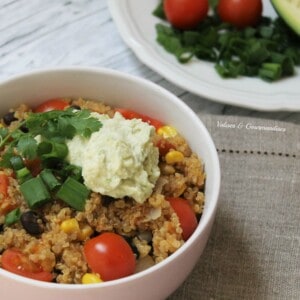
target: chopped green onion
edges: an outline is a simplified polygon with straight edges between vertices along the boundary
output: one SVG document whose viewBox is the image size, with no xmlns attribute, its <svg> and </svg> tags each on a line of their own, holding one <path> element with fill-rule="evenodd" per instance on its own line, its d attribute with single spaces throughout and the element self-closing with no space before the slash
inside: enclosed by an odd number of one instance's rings
<svg viewBox="0 0 300 300">
<path fill-rule="evenodd" d="M 259 71 L 259 76 L 263 79 L 269 81 L 273 81 L 278 79 L 281 77 L 282 71 L 281 65 L 276 63 L 264 63 L 263 65 L 262 63 L 262 67 Z"/>
<path fill-rule="evenodd" d="M 235 78 L 240 76 L 259 77 L 267 81 L 274 81 L 295 74 L 295 66 L 300 65 L 300 41 L 298 36 L 278 17 L 274 19 L 262 16 L 260 22 L 254 27 L 247 27 L 243 29 L 239 29 L 227 23 L 222 22 L 215 9 L 213 14 L 206 17 L 193 29 L 183 30 L 178 29 L 170 24 L 162 23 L 155 24 L 156 34 L 156 41 L 168 52 L 174 55 L 179 63 L 187 63 L 196 58 L 215 63 L 215 69 L 222 78 Z M 152 14 L 164 20 L 164 13 L 163 1 L 161 0 Z M 276 55 L 285 57 L 280 61 L 272 60 Z M 278 65 L 268 66 L 269 63 Z"/>
<path fill-rule="evenodd" d="M 274 28 L 273 28 L 269 26 L 261 26 L 259 29 L 259 31 L 260 35 L 264 38 L 271 38 L 274 32 Z"/>
<path fill-rule="evenodd" d="M 254 37 L 256 33 L 256 29 L 255 29 L 252 27 L 246 27 L 244 30 L 244 37 L 247 39 Z"/>
<path fill-rule="evenodd" d="M 77 181 L 73 178 L 72 177 L 68 177 L 59 190 L 56 195 L 58 198 L 65 202 L 70 206 L 75 209 L 79 211 L 83 211 L 84 209 L 86 200 L 90 192 L 85 185 Z"/>
<path fill-rule="evenodd" d="M 21 214 L 20 208 L 17 208 L 11 211 L 7 214 L 6 213 L 5 220 L 5 225 L 8 225 L 9 226 L 19 221 Z"/>
<path fill-rule="evenodd" d="M 17 173 L 17 178 L 21 178 L 26 176 L 31 173 L 30 172 L 30 171 L 27 167 L 23 167 L 22 169 L 17 170 L 16 175 Z"/>
<path fill-rule="evenodd" d="M 26 181 L 20 185 L 20 190 L 23 195 L 24 198 L 30 208 L 34 208 L 39 206 L 47 202 L 51 199 L 51 196 L 46 186 L 40 177 L 36 177 Z"/>
<path fill-rule="evenodd" d="M 44 169 L 39 175 L 43 181 L 49 189 L 51 191 L 55 189 L 61 185 L 61 184 L 58 180 L 54 175 L 50 169 Z"/>
<path fill-rule="evenodd" d="M 250 65 L 255 65 L 263 63 L 268 58 L 270 54 L 266 47 L 261 43 L 257 41 L 253 40 L 253 42 L 248 44 L 248 48 L 245 52 L 247 53 L 246 58 L 246 62 Z"/>
<path fill-rule="evenodd" d="M 274 52 L 276 53 L 271 53 L 271 60 L 273 63 L 277 63 L 281 65 L 282 69 L 282 75 L 287 76 L 289 76 L 294 74 L 294 65 L 291 57 L 288 56 L 283 54 L 278 53 Z"/>
<path fill-rule="evenodd" d="M 182 63 L 184 63 L 190 60 L 192 56 L 193 58 L 194 54 L 189 52 L 184 52 L 186 53 L 182 53 L 178 56 L 178 60 Z"/>
<path fill-rule="evenodd" d="M 27 167 L 23 167 L 23 168 L 16 171 L 16 176 L 20 183 L 22 183 L 30 179 L 31 177 L 32 179 L 32 175 L 30 171 Z"/>
</svg>

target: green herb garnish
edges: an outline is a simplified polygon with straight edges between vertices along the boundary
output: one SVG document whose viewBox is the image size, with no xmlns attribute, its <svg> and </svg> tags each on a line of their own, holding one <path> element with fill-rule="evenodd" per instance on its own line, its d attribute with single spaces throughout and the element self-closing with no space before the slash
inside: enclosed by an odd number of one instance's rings
<svg viewBox="0 0 300 300">
<path fill-rule="evenodd" d="M 59 198 L 72 207 L 78 210 L 83 210 L 86 199 L 90 191 L 82 183 L 81 168 L 68 164 L 65 159 L 68 153 L 68 149 L 66 144 L 66 140 L 71 139 L 77 134 L 87 139 L 94 132 L 99 130 L 102 125 L 99 120 L 91 116 L 90 111 L 86 110 L 74 110 L 70 108 L 62 111 L 57 110 L 40 113 L 30 113 L 27 119 L 20 122 L 18 126 L 13 131 L 9 132 L 7 128 L 0 128 L 0 148 L 6 147 L 0 163 L 1 167 L 8 167 L 13 169 L 20 184 L 20 190 L 26 202 L 30 208 L 36 208 L 54 199 Z M 24 160 L 31 160 L 37 158 L 40 160 L 41 164 L 44 169 L 38 176 L 32 177 L 31 173 L 24 163 Z M 7 224 L 13 224 L 18 216 L 18 210 L 16 210 L 7 215 Z M 27 131 L 25 133 L 20 129 L 25 126 Z"/>
<path fill-rule="evenodd" d="M 76 134 L 88 138 L 91 134 L 101 128 L 101 122 L 95 118 L 91 117 L 90 112 L 86 110 L 75 111 L 71 109 L 66 109 L 68 110 L 60 111 L 56 110 L 42 113 L 31 113 L 26 120 L 20 122 L 19 126 L 13 132 L 9 132 L 6 128 L 1 128 L 0 133 L 1 140 L 0 144 L 0 148 L 6 145 L 10 148 L 16 148 L 17 152 L 24 158 L 29 159 L 33 159 L 39 155 L 46 159 L 50 157 L 64 158 L 67 154 L 67 149 L 65 145 L 66 139 L 72 139 Z M 7 154 L 1 162 L 1 166 L 5 165 L 5 166 L 9 165 L 9 160 L 13 154 L 8 148 Z M 29 131 L 23 133 L 20 129 L 24 124 Z M 41 139 L 41 144 L 36 140 Z"/>
</svg>

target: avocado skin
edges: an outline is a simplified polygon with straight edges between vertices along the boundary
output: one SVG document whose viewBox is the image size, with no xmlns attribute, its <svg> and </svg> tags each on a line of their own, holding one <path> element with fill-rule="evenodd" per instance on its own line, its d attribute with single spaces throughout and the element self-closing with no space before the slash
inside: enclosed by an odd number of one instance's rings
<svg viewBox="0 0 300 300">
<path fill-rule="evenodd" d="M 300 0 L 293 0 L 289 1 L 285 0 L 271 0 L 271 2 L 278 15 L 279 15 L 292 30 L 300 36 Z"/>
</svg>

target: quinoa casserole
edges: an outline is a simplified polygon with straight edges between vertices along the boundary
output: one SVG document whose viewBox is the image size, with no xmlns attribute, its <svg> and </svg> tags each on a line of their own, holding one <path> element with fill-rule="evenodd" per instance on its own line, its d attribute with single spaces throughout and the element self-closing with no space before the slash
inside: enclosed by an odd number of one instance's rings
<svg viewBox="0 0 300 300">
<path fill-rule="evenodd" d="M 33 279 L 57 283 L 78 284 L 113 280 L 139 272 L 164 260 L 182 246 L 195 229 L 201 217 L 204 205 L 205 172 L 202 161 L 190 148 L 186 141 L 171 124 L 164 124 L 159 121 L 126 109 L 112 108 L 102 102 L 79 98 L 73 99 L 49 99 L 39 106 L 32 108 L 25 104 L 11 110 L 2 117 L 0 127 L 1 143 L 0 178 L 0 267 L 13 273 Z M 108 136 L 103 134 L 110 128 Z M 95 144 L 90 145 L 94 136 Z"/>
</svg>

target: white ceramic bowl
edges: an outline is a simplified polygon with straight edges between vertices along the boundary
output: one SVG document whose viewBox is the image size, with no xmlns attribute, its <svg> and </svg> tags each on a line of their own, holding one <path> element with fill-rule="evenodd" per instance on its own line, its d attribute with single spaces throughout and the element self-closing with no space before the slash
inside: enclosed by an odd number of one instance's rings
<svg viewBox="0 0 300 300">
<path fill-rule="evenodd" d="M 17 76 L 0 83 L 0 114 L 4 115 L 10 107 L 14 107 L 21 103 L 27 103 L 34 106 L 46 99 L 58 97 L 83 97 L 101 100 L 113 106 L 130 108 L 161 120 L 168 124 L 173 124 L 187 140 L 191 147 L 204 161 L 207 178 L 205 189 L 206 199 L 205 207 L 202 217 L 196 230 L 186 243 L 176 252 L 162 262 L 146 270 L 128 277 L 104 283 L 85 285 L 71 285 L 40 282 L 15 275 L 0 268 L 0 298 L 8 300 L 20 299 L 25 297 L 32 300 L 67 300 L 122 299 L 155 300 L 164 299 L 179 287 L 194 267 L 205 246 L 211 230 L 217 206 L 220 183 L 220 173 L 218 157 L 211 137 L 203 124 L 192 110 L 176 97 L 159 86 L 145 80 L 107 69 L 73 67 L 36 71 Z"/>
</svg>

